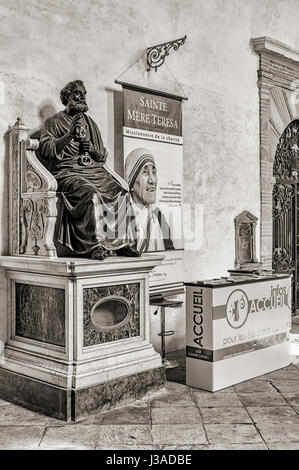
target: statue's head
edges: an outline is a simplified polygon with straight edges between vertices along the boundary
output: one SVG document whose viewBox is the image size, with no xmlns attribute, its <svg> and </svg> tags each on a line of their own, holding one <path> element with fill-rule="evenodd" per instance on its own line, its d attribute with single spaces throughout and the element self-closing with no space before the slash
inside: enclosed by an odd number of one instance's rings
<svg viewBox="0 0 299 470">
<path fill-rule="evenodd" d="M 79 80 L 74 81 L 70 82 L 62 89 L 60 93 L 60 97 L 62 104 L 66 106 L 67 113 L 73 115 L 79 112 L 83 112 L 83 113 L 88 111 L 88 107 L 86 101 L 86 90 L 83 81 Z"/>
<path fill-rule="evenodd" d="M 125 170 L 125 178 L 129 185 L 133 200 L 137 203 L 147 206 L 156 202 L 157 176 L 157 172 L 154 157 L 149 150 L 142 148 L 137 148 L 130 152 L 126 159 Z"/>
</svg>

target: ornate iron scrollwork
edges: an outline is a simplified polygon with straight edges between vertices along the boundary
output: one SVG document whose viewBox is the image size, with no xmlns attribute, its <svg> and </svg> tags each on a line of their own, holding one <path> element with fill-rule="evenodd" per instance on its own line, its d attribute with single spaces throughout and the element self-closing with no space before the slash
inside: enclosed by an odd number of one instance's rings
<svg viewBox="0 0 299 470">
<path fill-rule="evenodd" d="M 296 214 L 298 173 L 299 143 L 299 120 L 293 120 L 287 127 L 282 134 L 279 140 L 276 151 L 273 169 L 273 174 L 276 180 L 273 190 L 273 247 L 272 266 L 275 271 L 292 274 L 292 311 L 295 312 L 297 303 L 299 299 L 299 294 L 296 288 L 298 275 L 296 267 L 297 263 L 297 246 L 296 242 L 297 238 Z"/>
<path fill-rule="evenodd" d="M 294 228 L 294 215 L 295 193 L 295 185 L 278 183 L 274 185 L 273 194 L 273 234 L 274 238 L 273 255 L 273 269 L 278 272 L 290 272 L 295 269 L 294 242 L 293 236 Z"/>
<path fill-rule="evenodd" d="M 274 176 L 278 177 L 282 179 L 290 179 L 294 181 L 298 181 L 298 175 L 296 167 L 297 158 L 299 157 L 299 120 L 295 120 L 288 126 L 280 137 L 276 152 L 273 170 Z"/>
<path fill-rule="evenodd" d="M 187 36 L 185 35 L 184 37 L 168 42 L 163 43 L 155 46 L 153 46 L 147 49 L 147 66 L 148 64 L 147 72 L 154 68 L 157 72 L 157 68 L 161 66 L 164 62 L 167 55 L 168 57 L 171 47 L 176 52 L 185 42 Z"/>
<path fill-rule="evenodd" d="M 294 261 L 289 249 L 285 248 L 275 248 L 273 252 L 273 267 L 275 271 L 280 272 L 289 272 L 293 270 L 294 268 Z"/>
<path fill-rule="evenodd" d="M 273 218 L 274 220 L 284 215 L 292 208 L 293 200 L 295 193 L 295 189 L 293 185 L 275 184 L 273 191 Z"/>
</svg>

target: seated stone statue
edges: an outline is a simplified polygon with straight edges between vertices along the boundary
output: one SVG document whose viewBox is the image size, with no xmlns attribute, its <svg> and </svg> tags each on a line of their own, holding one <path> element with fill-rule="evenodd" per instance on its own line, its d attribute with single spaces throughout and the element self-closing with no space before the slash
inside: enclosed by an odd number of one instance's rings
<svg viewBox="0 0 299 470">
<path fill-rule="evenodd" d="M 86 90 L 82 81 L 78 80 L 67 84 L 60 93 L 62 104 L 66 106 L 64 110 L 56 114 L 47 120 L 42 131 L 38 152 L 40 157 L 47 162 L 47 167 L 57 180 L 63 203 L 63 208 L 58 221 L 57 242 L 70 249 L 74 254 L 99 259 L 106 258 L 110 250 L 115 251 L 117 255 L 132 256 L 139 256 L 139 252 L 134 248 L 135 242 L 134 237 L 130 232 L 130 226 L 127 220 L 127 208 L 130 203 L 128 186 L 124 180 L 104 166 L 107 158 L 107 152 L 103 145 L 101 135 L 97 125 L 86 113 L 88 109 L 86 101 Z"/>
</svg>

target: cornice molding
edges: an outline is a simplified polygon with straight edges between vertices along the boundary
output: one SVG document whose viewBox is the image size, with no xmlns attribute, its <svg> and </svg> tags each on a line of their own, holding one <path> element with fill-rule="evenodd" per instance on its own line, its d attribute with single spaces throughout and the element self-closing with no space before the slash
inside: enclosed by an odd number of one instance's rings
<svg viewBox="0 0 299 470">
<path fill-rule="evenodd" d="M 294 62 L 299 63 L 299 52 L 286 44 L 268 37 L 260 37 L 256 38 L 252 38 L 251 41 L 253 45 L 254 51 L 259 54 L 263 53 L 267 53 L 273 55 L 278 55 L 283 57 Z"/>
</svg>

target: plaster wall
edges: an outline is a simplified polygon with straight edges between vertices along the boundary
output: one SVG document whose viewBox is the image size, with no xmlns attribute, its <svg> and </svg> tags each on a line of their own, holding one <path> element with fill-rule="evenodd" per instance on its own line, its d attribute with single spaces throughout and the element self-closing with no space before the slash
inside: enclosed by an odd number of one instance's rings
<svg viewBox="0 0 299 470">
<path fill-rule="evenodd" d="M 261 36 L 270 36 L 299 49 L 299 6 L 297 0 L 141 0 L 27 0 L 0 0 L 1 27 L 0 34 L 1 55 L 0 72 L 0 200 L 0 252 L 7 255 L 8 243 L 7 220 L 7 163 L 4 136 L 9 124 L 13 124 L 19 115 L 29 127 L 35 128 L 40 125 L 38 110 L 47 104 L 60 111 L 59 92 L 65 83 L 76 78 L 83 79 L 87 88 L 90 113 L 100 127 L 104 141 L 110 151 L 110 164 L 114 164 L 113 151 L 118 149 L 119 135 L 115 134 L 116 122 L 120 122 L 119 110 L 114 102 L 115 92 L 121 89 L 113 82 L 148 46 L 187 35 L 187 42 L 179 51 L 167 57 L 167 64 L 180 82 L 189 99 L 183 106 L 184 156 L 184 202 L 198 205 L 198 215 L 196 219 L 198 239 L 185 254 L 185 280 L 203 279 L 224 275 L 234 262 L 234 231 L 233 218 L 245 209 L 260 217 L 259 158 L 259 106 L 257 82 L 258 57 L 251 48 L 250 38 Z M 184 313 L 178 311 L 172 319 L 177 332 L 176 340 L 172 337 L 171 349 L 184 345 Z M 6 289 L 4 279 L 1 283 L 0 339 L 5 340 Z M 256 251 L 259 255 L 259 239 Z"/>
</svg>

